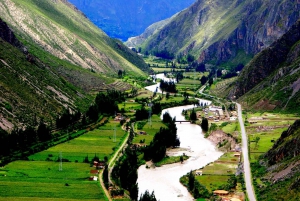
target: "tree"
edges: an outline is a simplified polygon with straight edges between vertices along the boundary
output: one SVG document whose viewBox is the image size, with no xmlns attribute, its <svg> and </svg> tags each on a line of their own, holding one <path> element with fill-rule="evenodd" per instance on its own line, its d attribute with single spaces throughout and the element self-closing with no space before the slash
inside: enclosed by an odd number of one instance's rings
<svg viewBox="0 0 300 201">
<path fill-rule="evenodd" d="M 207 132 L 209 128 L 208 120 L 204 117 L 202 118 L 201 127 L 204 132 Z"/>
<path fill-rule="evenodd" d="M 41 121 L 37 130 L 37 135 L 40 141 L 44 142 L 51 139 L 52 135 L 51 137 L 51 133 L 50 131 L 44 123 L 45 122 Z"/>
<path fill-rule="evenodd" d="M 170 97 L 170 93 L 168 91 L 166 94 L 166 99 L 169 99 Z"/>
<path fill-rule="evenodd" d="M 209 82 L 209 85 L 212 85 L 213 83 L 213 78 L 210 78 L 208 82 Z"/>
<path fill-rule="evenodd" d="M 191 170 L 188 176 L 188 188 L 192 193 L 194 191 L 195 183 L 195 177 L 192 171 Z"/>
<path fill-rule="evenodd" d="M 184 160 L 182 155 L 181 154 L 180 159 L 180 160 L 182 164 Z"/>
<path fill-rule="evenodd" d="M 197 116 L 195 111 L 194 108 L 193 109 L 190 114 L 190 120 L 192 121 L 196 121 L 197 120 Z"/>
<path fill-rule="evenodd" d="M 154 190 L 151 194 L 151 196 L 148 190 L 146 190 L 144 194 L 141 195 L 139 201 L 157 201 L 154 194 Z"/>
<path fill-rule="evenodd" d="M 122 70 L 119 70 L 118 73 L 118 77 L 121 78 L 123 73 Z"/>
<path fill-rule="evenodd" d="M 104 169 L 103 172 L 103 181 L 106 187 L 107 189 L 108 187 L 109 182 L 108 184 L 109 180 L 108 176 L 109 178 L 108 169 L 108 165 L 106 164 Z"/>
<path fill-rule="evenodd" d="M 203 63 L 201 63 L 197 65 L 196 68 L 196 72 L 205 72 L 206 71 L 205 64 Z"/>
<path fill-rule="evenodd" d="M 136 201 L 138 200 L 138 184 L 137 183 L 133 185 L 132 185 L 129 190 L 131 200 Z"/>
<path fill-rule="evenodd" d="M 255 144 L 255 148 L 257 148 L 259 140 L 260 140 L 260 137 L 256 136 L 254 140 Z"/>
<path fill-rule="evenodd" d="M 206 76 L 202 76 L 200 80 L 201 84 L 202 85 L 203 85 L 207 82 L 208 78 Z"/>
</svg>

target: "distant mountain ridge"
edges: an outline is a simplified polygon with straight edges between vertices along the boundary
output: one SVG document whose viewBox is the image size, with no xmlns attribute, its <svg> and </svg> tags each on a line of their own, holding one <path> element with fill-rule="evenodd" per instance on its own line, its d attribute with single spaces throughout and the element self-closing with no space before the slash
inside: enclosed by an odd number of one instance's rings
<svg viewBox="0 0 300 201">
<path fill-rule="evenodd" d="M 77 7 L 95 24 L 99 27 L 111 37 L 120 39 L 126 41 L 130 37 L 136 36 L 141 34 L 148 26 L 152 24 L 170 17 L 176 13 L 186 8 L 196 1 L 194 0 L 159 0 L 155 1 L 147 0 L 132 0 L 124 2 L 123 0 L 68 0 L 72 3 Z"/>
<path fill-rule="evenodd" d="M 214 1 L 206 0 L 199 0 L 187 9 L 181 12 L 158 32 L 147 39 L 141 47 L 144 52 L 167 51 L 175 55 L 185 55 L 189 53 L 194 55 L 200 62 L 211 63 L 217 65 L 221 63 L 227 62 L 235 58 L 239 55 L 248 55 L 251 57 L 267 47 L 274 41 L 284 34 L 297 20 L 300 16 L 300 2 L 287 0 L 232 0 L 226 1 L 218 0 Z"/>
</svg>

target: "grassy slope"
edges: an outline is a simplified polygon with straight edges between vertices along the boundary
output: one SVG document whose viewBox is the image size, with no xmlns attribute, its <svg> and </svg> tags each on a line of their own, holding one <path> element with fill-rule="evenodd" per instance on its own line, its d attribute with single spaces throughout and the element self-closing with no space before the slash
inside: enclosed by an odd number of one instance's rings
<svg viewBox="0 0 300 201">
<path fill-rule="evenodd" d="M 64 109 L 63 105 L 73 109 L 77 107 L 82 110 L 86 110 L 86 105 L 93 99 L 86 95 L 78 96 L 78 94 L 84 94 L 84 92 L 79 88 L 67 82 L 62 78 L 58 76 L 50 70 L 42 63 L 37 60 L 34 64 L 27 61 L 25 55 L 16 48 L 5 42 L 0 39 L 0 51 L 1 55 L 0 68 L 1 76 L 0 89 L 3 95 L 1 96 L 0 107 L 3 115 L 7 115 L 9 120 L 13 122 L 17 119 L 25 123 L 30 123 L 34 124 L 34 115 L 38 119 L 43 117 L 47 121 L 50 117 L 54 118 Z M 9 104 L 12 108 L 9 112 L 4 110 L 5 103 Z M 61 94 L 55 93 L 54 90 L 50 90 L 49 87 L 51 87 Z M 13 114 L 8 114 L 10 112 Z"/>
<path fill-rule="evenodd" d="M 268 147 L 269 151 L 264 155 L 265 157 L 260 159 L 268 161 L 274 160 L 276 154 L 278 158 L 273 166 L 267 165 L 267 163 L 258 163 L 264 165 L 252 164 L 252 168 L 254 181 L 254 185 L 256 188 L 256 192 L 258 200 L 268 200 L 272 201 L 279 200 L 298 200 L 299 196 L 300 196 L 299 191 L 299 154 L 297 154 L 297 146 L 299 143 L 299 134 L 300 130 L 298 121 L 298 127 L 294 126 L 294 130 L 292 133 L 289 128 L 289 133 L 288 137 L 280 137 L 280 141 L 278 144 L 278 140 L 273 146 L 267 145 L 263 142 L 261 144 L 262 147 Z M 279 177 L 281 179 L 274 181 L 275 177 Z M 282 152 L 282 149 L 285 149 L 285 153 Z M 279 155 L 282 155 L 281 161 Z M 296 145 L 291 147 L 291 144 Z M 280 133 L 277 135 L 279 138 Z M 273 157 L 272 159 L 268 157 Z"/>
<path fill-rule="evenodd" d="M 112 40 L 105 34 L 95 26 L 86 18 L 69 5 L 59 1 L 40 1 L 34 0 L 24 1 L 9 0 L 0 4 L 0 9 L 3 14 L 3 19 L 11 25 L 19 37 L 30 42 L 38 45 L 47 51 L 62 59 L 64 59 L 82 67 L 90 69 L 91 68 L 96 71 L 110 73 L 115 73 L 120 69 L 139 76 L 144 75 L 144 72 L 131 63 L 135 60 L 140 60 L 138 67 L 144 68 L 144 64 L 137 56 L 130 58 L 132 53 L 126 49 L 126 51 L 117 52 L 115 45 L 116 42 Z M 131 60 L 124 59 L 124 56 Z M 19 16 L 23 16 L 20 21 Z M 124 54 L 121 57 L 120 53 Z"/>
</svg>

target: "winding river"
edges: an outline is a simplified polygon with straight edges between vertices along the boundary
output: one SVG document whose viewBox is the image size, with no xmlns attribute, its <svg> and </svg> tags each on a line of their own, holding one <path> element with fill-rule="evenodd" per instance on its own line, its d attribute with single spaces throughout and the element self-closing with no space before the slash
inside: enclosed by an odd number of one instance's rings
<svg viewBox="0 0 300 201">
<path fill-rule="evenodd" d="M 187 123 L 176 123 L 177 127 L 177 134 L 180 139 L 180 148 L 179 150 L 166 153 L 169 155 L 181 155 L 184 153 L 191 157 L 182 164 L 180 163 L 165 165 L 161 167 L 151 168 L 147 169 L 145 165 L 138 168 L 138 179 L 139 195 L 147 190 L 150 192 L 154 191 L 157 200 L 164 201 L 190 201 L 194 199 L 183 185 L 179 181 L 180 177 L 192 170 L 198 169 L 218 159 L 223 153 L 217 150 L 213 144 L 209 140 L 205 139 L 201 129 L 198 125 Z M 183 106 L 166 109 L 162 111 L 163 115 L 167 110 L 172 117 L 176 117 L 176 120 L 184 120 L 184 116 L 181 115 L 182 110 L 190 109 L 194 107 L 193 105 L 186 105 L 188 106 Z M 202 102 L 209 103 L 209 101 L 203 100 L 198 100 Z M 151 88 L 155 90 L 156 86 Z"/>
</svg>

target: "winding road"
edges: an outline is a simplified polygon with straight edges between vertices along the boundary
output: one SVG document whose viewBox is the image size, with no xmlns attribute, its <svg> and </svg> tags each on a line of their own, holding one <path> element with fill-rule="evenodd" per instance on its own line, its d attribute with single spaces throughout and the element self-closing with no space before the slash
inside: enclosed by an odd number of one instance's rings
<svg viewBox="0 0 300 201">
<path fill-rule="evenodd" d="M 249 158 L 248 145 L 248 141 L 246 133 L 242 116 L 242 112 L 241 105 L 237 103 L 236 104 L 238 108 L 238 117 L 240 125 L 242 136 L 242 147 L 244 166 L 244 172 L 246 187 L 247 194 L 250 201 L 256 201 L 256 199 L 252 183 L 251 172 Z"/>
</svg>

